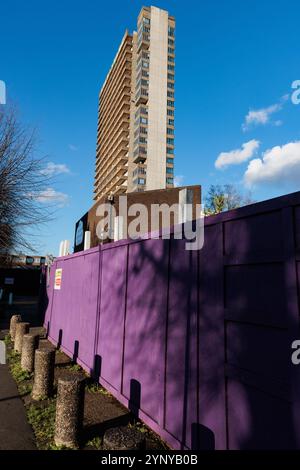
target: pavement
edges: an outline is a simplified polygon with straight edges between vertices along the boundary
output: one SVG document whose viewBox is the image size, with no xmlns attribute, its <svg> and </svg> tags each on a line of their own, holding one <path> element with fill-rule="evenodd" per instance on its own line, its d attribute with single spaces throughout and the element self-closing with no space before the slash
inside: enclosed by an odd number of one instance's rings
<svg viewBox="0 0 300 470">
<path fill-rule="evenodd" d="M 26 412 L 23 401 L 19 395 L 16 383 L 12 377 L 7 365 L 0 365 L 0 450 L 36 450 L 34 435 L 32 429 L 27 420 Z M 31 321 L 36 319 L 37 313 L 37 298 L 20 298 L 18 302 L 14 302 L 11 313 L 7 305 L 0 303 L 0 341 L 8 332 L 10 318 L 12 313 L 22 313 L 22 321 Z"/>
<path fill-rule="evenodd" d="M 7 365 L 0 365 L 0 450 L 36 450 L 33 432 L 27 420 L 25 409 L 23 402 L 19 395 L 16 384 L 11 375 Z"/>
</svg>

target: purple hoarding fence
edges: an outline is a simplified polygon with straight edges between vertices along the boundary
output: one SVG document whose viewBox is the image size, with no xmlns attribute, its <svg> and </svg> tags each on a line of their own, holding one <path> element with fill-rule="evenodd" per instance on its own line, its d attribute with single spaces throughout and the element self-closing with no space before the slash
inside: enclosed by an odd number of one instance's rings
<svg viewBox="0 0 300 470">
<path fill-rule="evenodd" d="M 300 192 L 290 195 L 207 218 L 205 225 L 205 244 L 201 251 L 185 251 L 185 240 L 144 239 L 136 241 L 120 241 L 58 259 L 51 268 L 45 324 L 50 340 L 61 345 L 62 349 L 88 371 L 98 376 L 101 384 L 153 429 L 174 448 L 203 449 L 300 448 L 300 405 L 299 370 L 291 361 L 291 344 L 294 339 L 300 339 L 298 290 L 300 258 Z M 55 269 L 62 269 L 61 290 L 54 290 Z"/>
</svg>

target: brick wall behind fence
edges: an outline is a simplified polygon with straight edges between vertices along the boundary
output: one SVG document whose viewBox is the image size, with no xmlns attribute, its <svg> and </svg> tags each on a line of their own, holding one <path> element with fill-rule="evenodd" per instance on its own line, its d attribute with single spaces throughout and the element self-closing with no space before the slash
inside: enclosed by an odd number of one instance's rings
<svg viewBox="0 0 300 470">
<path fill-rule="evenodd" d="M 76 359 L 86 370 L 99 376 L 99 381 L 118 399 L 136 413 L 174 448 L 233 449 L 262 448 L 300 448 L 300 368 L 291 364 L 291 341 L 300 338 L 299 324 L 298 273 L 300 265 L 300 192 L 290 195 L 256 204 L 205 219 L 205 245 L 201 251 L 185 251 L 185 240 L 155 240 L 123 241 L 109 244 L 57 260 L 51 268 L 45 323 L 51 341 L 60 343 L 65 352 Z M 52 289 L 56 268 L 63 268 L 61 290 Z"/>
</svg>

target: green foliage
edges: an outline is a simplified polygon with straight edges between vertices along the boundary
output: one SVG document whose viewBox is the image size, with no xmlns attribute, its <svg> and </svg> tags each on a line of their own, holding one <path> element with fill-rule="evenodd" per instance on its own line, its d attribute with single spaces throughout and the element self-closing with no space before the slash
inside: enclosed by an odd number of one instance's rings
<svg viewBox="0 0 300 470">
<path fill-rule="evenodd" d="M 13 349 L 9 348 L 8 347 L 6 355 L 8 364 L 9 364 L 9 368 L 11 369 L 14 364 L 20 364 L 21 359 L 21 355 Z"/>
<path fill-rule="evenodd" d="M 86 391 L 90 392 L 91 393 L 98 393 L 107 396 L 111 395 L 109 392 L 97 383 L 93 382 L 86 384 Z"/>
<path fill-rule="evenodd" d="M 137 431 L 143 434 L 143 440 L 144 438 L 147 446 L 146 449 L 152 449 L 157 450 L 168 449 L 168 447 L 166 443 L 165 443 L 152 431 L 142 422 L 138 420 L 136 421 L 128 424 L 128 428 L 133 428 Z"/>
<path fill-rule="evenodd" d="M 140 421 L 135 421 L 137 422 L 129 423 L 128 426 L 129 428 L 133 428 L 137 430 L 142 433 L 150 433 L 150 430 Z"/>
<path fill-rule="evenodd" d="M 139 432 L 144 433 L 149 433 L 149 430 L 143 425 L 141 424 L 143 423 L 137 423 L 136 427 Z"/>
<path fill-rule="evenodd" d="M 82 370 L 80 366 L 77 364 L 71 364 L 73 365 L 69 365 L 65 368 L 68 370 L 72 372 L 80 372 Z"/>
<path fill-rule="evenodd" d="M 251 194 L 244 195 L 238 191 L 238 190 L 234 185 L 230 184 L 226 184 L 222 186 L 220 185 L 212 185 L 210 186 L 205 199 L 205 215 L 211 215 L 220 213 L 224 211 L 230 210 L 253 203 L 252 199 Z"/>
<path fill-rule="evenodd" d="M 4 338 L 4 342 L 6 346 L 9 346 L 11 343 L 11 339 L 10 334 L 7 334 Z"/>
<path fill-rule="evenodd" d="M 86 443 L 87 447 L 91 447 L 98 450 L 101 449 L 102 445 L 102 440 L 99 436 L 95 437 Z"/>
<path fill-rule="evenodd" d="M 32 374 L 26 371 L 22 370 L 21 365 L 19 361 L 16 361 L 10 364 L 10 368 L 12 375 L 14 379 L 17 383 L 18 384 L 23 381 L 31 379 L 32 375 Z"/>
<path fill-rule="evenodd" d="M 25 396 L 30 394 L 32 390 L 32 384 L 30 382 L 26 381 L 21 383 L 18 386 L 18 390 L 21 397 Z"/>
<path fill-rule="evenodd" d="M 55 429 L 55 420 L 56 404 L 55 400 L 50 400 L 47 405 L 43 404 L 43 405 L 35 403 L 30 405 L 27 411 L 28 420 L 32 427 L 34 431 L 35 436 L 37 440 L 37 445 L 39 449 L 48 449 L 53 448 L 53 443 L 48 442 L 53 440 Z M 59 450 L 58 448 L 55 450 Z"/>
<path fill-rule="evenodd" d="M 12 349 L 9 349 L 7 356 L 10 369 L 12 375 L 17 385 L 20 396 L 24 396 L 30 394 L 32 389 L 32 385 L 31 381 L 33 374 L 26 371 L 22 370 L 20 360 L 20 354 L 16 352 Z"/>
<path fill-rule="evenodd" d="M 66 447 L 62 445 L 58 446 L 54 444 L 50 444 L 47 446 L 47 450 L 52 450 L 56 451 L 65 450 L 71 450 L 71 449 Z"/>
<path fill-rule="evenodd" d="M 20 361 L 20 354 L 12 349 L 11 349 L 7 351 L 7 358 L 9 363 L 12 364 L 18 361 Z"/>
</svg>

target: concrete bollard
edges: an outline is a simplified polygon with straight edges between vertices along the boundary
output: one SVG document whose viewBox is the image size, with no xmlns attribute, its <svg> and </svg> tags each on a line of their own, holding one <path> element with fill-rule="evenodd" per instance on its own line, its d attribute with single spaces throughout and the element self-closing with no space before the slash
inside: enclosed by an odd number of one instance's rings
<svg viewBox="0 0 300 470">
<path fill-rule="evenodd" d="M 77 448 L 79 445 L 79 440 L 83 422 L 84 405 L 85 377 L 69 377 L 58 379 L 58 388 L 56 410 L 55 433 L 54 441 L 57 446 L 63 446 L 71 448 Z"/>
<path fill-rule="evenodd" d="M 35 351 L 34 374 L 34 382 L 33 386 L 32 395 L 33 399 L 37 400 L 42 399 L 49 397 L 52 393 L 53 389 L 54 374 L 55 356 L 55 349 L 38 349 Z"/>
<path fill-rule="evenodd" d="M 28 322 L 20 322 L 16 323 L 15 339 L 14 346 L 14 350 L 19 353 L 23 352 L 22 351 L 22 346 L 23 338 L 24 334 L 28 334 L 30 325 Z"/>
<path fill-rule="evenodd" d="M 22 315 L 14 315 L 11 317 L 10 324 L 10 333 L 11 341 L 13 341 L 15 340 L 16 324 L 22 321 L 21 316 Z"/>
<path fill-rule="evenodd" d="M 38 347 L 39 343 L 39 335 L 25 334 L 23 337 L 22 349 L 21 362 L 21 367 L 22 369 L 31 373 L 34 369 L 34 363 L 35 351 Z"/>
</svg>

